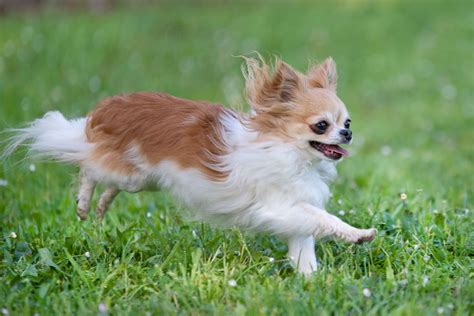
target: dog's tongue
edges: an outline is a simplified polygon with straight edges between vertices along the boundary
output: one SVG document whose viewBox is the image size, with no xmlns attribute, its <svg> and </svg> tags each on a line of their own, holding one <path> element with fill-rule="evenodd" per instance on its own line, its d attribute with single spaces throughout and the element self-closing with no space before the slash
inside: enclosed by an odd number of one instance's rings
<svg viewBox="0 0 474 316">
<path fill-rule="evenodd" d="M 326 150 L 338 153 L 343 156 L 347 156 L 349 154 L 348 151 L 341 147 L 337 145 L 327 145 L 326 148 Z"/>
</svg>

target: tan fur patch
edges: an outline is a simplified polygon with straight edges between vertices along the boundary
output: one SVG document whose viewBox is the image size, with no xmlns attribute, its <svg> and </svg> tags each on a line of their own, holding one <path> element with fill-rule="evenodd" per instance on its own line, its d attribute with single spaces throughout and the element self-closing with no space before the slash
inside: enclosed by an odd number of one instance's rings
<svg viewBox="0 0 474 316">
<path fill-rule="evenodd" d="M 99 161 L 108 169 L 127 174 L 136 170 L 133 163 L 127 159 L 127 152 L 132 146 L 136 146 L 141 154 L 149 164 L 156 164 L 163 160 L 169 159 L 174 161 L 184 168 L 197 168 L 210 177 L 216 179 L 223 179 L 226 175 L 214 169 L 211 165 L 218 163 L 217 157 L 225 154 L 225 148 L 221 133 L 223 127 L 218 117 L 225 113 L 235 116 L 233 112 L 219 105 L 206 102 L 181 99 L 162 93 L 154 93 L 142 92 L 125 95 L 120 95 L 107 98 L 98 104 L 97 109 L 88 115 L 88 122 L 86 130 L 88 141 L 96 145 L 95 150 L 92 156 L 95 161 Z"/>
</svg>

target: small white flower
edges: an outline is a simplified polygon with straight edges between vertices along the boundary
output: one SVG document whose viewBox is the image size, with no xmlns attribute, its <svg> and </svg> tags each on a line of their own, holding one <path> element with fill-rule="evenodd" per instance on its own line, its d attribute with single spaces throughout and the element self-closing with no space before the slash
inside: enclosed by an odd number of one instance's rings
<svg viewBox="0 0 474 316">
<path fill-rule="evenodd" d="M 437 309 L 437 313 L 439 314 L 443 314 L 444 313 L 444 309 L 442 307 L 438 307 Z"/>
<path fill-rule="evenodd" d="M 7 186 L 8 185 L 8 181 L 4 179 L 0 179 L 0 186 Z"/>
<path fill-rule="evenodd" d="M 450 303 L 446 306 L 450 309 L 453 310 L 454 309 L 454 305 L 451 303 Z"/>
<path fill-rule="evenodd" d="M 90 252 L 88 251 L 84 253 L 84 256 L 88 258 L 92 257 L 91 256 Z"/>
<path fill-rule="evenodd" d="M 367 298 L 371 297 L 371 293 L 370 289 L 366 288 L 364 288 L 362 292 L 363 296 Z"/>
<path fill-rule="evenodd" d="M 350 214 L 355 214 L 355 210 L 352 209 L 350 210 L 349 211 Z"/>
<path fill-rule="evenodd" d="M 234 287 L 238 285 L 237 284 L 236 280 L 232 279 L 231 278 L 228 282 L 228 284 L 230 287 Z"/>
<path fill-rule="evenodd" d="M 427 262 L 429 261 L 431 257 L 429 255 L 425 255 L 423 258 L 424 261 Z"/>
<path fill-rule="evenodd" d="M 429 277 L 428 276 L 424 276 L 423 279 L 422 283 L 424 287 L 425 286 L 429 283 Z"/>
<path fill-rule="evenodd" d="M 420 246 L 417 244 L 416 243 L 413 247 L 415 251 L 419 249 Z"/>
<path fill-rule="evenodd" d="M 152 216 L 151 212 L 147 212 L 146 214 L 147 218 L 151 218 Z"/>
<path fill-rule="evenodd" d="M 4 316 L 8 316 L 9 314 L 9 310 L 6 308 L 2 308 L 1 311 Z"/>
<path fill-rule="evenodd" d="M 12 231 L 9 235 L 10 238 L 15 239 L 17 238 L 17 234 L 16 233 Z"/>
<path fill-rule="evenodd" d="M 341 216 L 344 216 L 345 215 L 345 211 L 343 210 L 339 210 L 338 214 Z"/>
<path fill-rule="evenodd" d="M 107 313 L 107 307 L 105 303 L 100 303 L 98 306 L 98 308 L 99 312 L 103 314 Z"/>
<path fill-rule="evenodd" d="M 31 172 L 35 172 L 36 171 L 36 167 L 35 164 L 31 164 L 29 165 L 29 169 Z"/>
<path fill-rule="evenodd" d="M 336 202 L 340 205 L 344 204 L 343 203 L 342 199 L 340 199 Z"/>
<path fill-rule="evenodd" d="M 268 260 L 271 264 L 272 263 L 276 260 L 272 257 L 269 257 Z"/>
<path fill-rule="evenodd" d="M 402 200 L 406 200 L 407 198 L 407 194 L 405 193 L 401 193 L 400 196 L 401 201 Z"/>
<path fill-rule="evenodd" d="M 165 218 L 166 217 L 162 214 L 159 215 L 159 216 L 161 220 L 164 220 Z"/>
</svg>

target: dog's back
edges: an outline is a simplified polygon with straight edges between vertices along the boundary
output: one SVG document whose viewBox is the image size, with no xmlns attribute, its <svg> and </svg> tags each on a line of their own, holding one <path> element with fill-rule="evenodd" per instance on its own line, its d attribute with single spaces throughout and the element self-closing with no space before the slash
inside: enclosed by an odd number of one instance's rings
<svg viewBox="0 0 474 316">
<path fill-rule="evenodd" d="M 161 93 L 147 93 L 143 92 L 110 97 L 100 102 L 96 110 L 88 114 L 86 132 L 87 140 L 95 146 L 89 158 L 91 163 L 98 163 L 109 171 L 127 174 L 139 171 L 140 160 L 152 166 L 164 160 L 171 160 L 183 168 L 196 168 L 212 177 L 218 178 L 224 176 L 209 166 L 218 162 L 217 157 L 222 156 L 226 150 L 222 136 L 223 127 L 220 119 L 222 115 L 231 111 L 219 105 L 213 104 L 207 102 L 186 100 Z"/>
</svg>

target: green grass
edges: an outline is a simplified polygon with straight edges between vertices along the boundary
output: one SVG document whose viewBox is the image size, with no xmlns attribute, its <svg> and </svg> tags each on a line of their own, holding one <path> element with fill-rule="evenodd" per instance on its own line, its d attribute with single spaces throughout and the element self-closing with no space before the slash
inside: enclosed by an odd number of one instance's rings
<svg viewBox="0 0 474 316">
<path fill-rule="evenodd" d="M 110 314 L 194 314 L 282 315 L 381 314 L 405 315 L 424 314 L 465 315 L 474 312 L 473 293 L 474 219 L 473 215 L 474 37 L 474 8 L 468 1 L 453 1 L 448 4 L 434 1 L 389 1 L 379 4 L 369 1 L 329 1 L 324 4 L 268 5 L 161 6 L 148 9 L 122 9 L 101 15 L 53 12 L 9 16 L 0 18 L 0 128 L 17 126 L 56 108 L 70 117 L 84 116 L 102 96 L 137 90 L 160 90 L 187 98 L 211 100 L 233 106 L 245 106 L 242 94 L 243 84 L 239 69 L 242 60 L 233 56 L 259 51 L 268 56 L 276 54 L 303 71 L 311 60 L 321 60 L 331 54 L 339 64 L 339 93 L 352 113 L 355 142 L 351 149 L 354 155 L 339 165 L 340 174 L 327 209 L 337 214 L 344 209 L 343 220 L 359 227 L 377 226 L 380 235 L 371 243 L 359 246 L 330 241 L 318 243 L 317 252 L 322 269 L 308 281 L 294 273 L 285 257 L 286 245 L 276 238 L 231 230 L 221 231 L 204 224 L 186 221 L 184 213 L 166 193 L 120 194 L 100 229 L 93 221 L 77 222 L 74 208 L 74 168 L 36 162 L 36 172 L 29 171 L 30 161 L 14 163 L 23 156 L 19 153 L 0 167 L 0 178 L 9 182 L 0 188 L 0 305 L 12 315 L 99 314 L 99 304 L 104 304 Z M 364 288 L 370 289 L 371 297 L 363 296 Z M 400 193 L 407 193 L 407 201 L 400 200 Z M 236 280 L 236 286 L 229 286 L 229 280 Z"/>
</svg>

